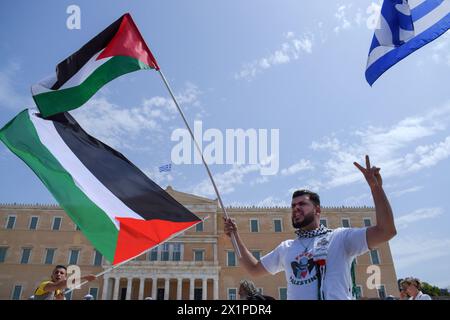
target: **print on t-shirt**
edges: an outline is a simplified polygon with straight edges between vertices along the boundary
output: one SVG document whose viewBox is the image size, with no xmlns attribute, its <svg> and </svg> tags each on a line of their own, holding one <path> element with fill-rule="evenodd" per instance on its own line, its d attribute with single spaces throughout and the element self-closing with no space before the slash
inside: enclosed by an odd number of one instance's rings
<svg viewBox="0 0 450 320">
<path fill-rule="evenodd" d="M 294 261 L 291 262 L 292 274 L 290 277 L 290 282 L 295 285 L 301 285 L 308 284 L 318 279 L 316 275 L 311 273 L 314 269 L 314 263 L 313 256 L 312 252 L 303 252 L 296 256 Z"/>
</svg>

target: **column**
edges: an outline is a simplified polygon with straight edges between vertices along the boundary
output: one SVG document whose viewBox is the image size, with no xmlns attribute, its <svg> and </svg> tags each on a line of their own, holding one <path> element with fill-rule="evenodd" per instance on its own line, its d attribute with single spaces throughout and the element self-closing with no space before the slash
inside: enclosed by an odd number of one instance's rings
<svg viewBox="0 0 450 320">
<path fill-rule="evenodd" d="M 102 296 L 102 300 L 106 300 L 108 299 L 107 295 L 108 291 L 109 277 L 104 276 L 103 281 L 103 287 Z"/>
<path fill-rule="evenodd" d="M 214 276 L 213 285 L 213 298 L 214 300 L 218 300 L 219 298 L 219 281 L 217 275 L 215 278 Z"/>
<path fill-rule="evenodd" d="M 120 277 L 115 277 L 114 280 L 114 285 L 113 300 L 118 300 L 118 296 L 120 284 Z"/>
<path fill-rule="evenodd" d="M 170 280 L 169 278 L 165 278 L 164 291 L 164 300 L 169 300 L 169 294 L 170 284 Z"/>
<path fill-rule="evenodd" d="M 143 300 L 144 296 L 144 292 L 145 278 L 140 278 L 139 291 L 138 299 L 141 300 Z"/>
<path fill-rule="evenodd" d="M 218 264 L 218 248 L 217 241 L 216 239 L 213 245 L 213 254 L 214 262 L 214 266 L 217 266 Z"/>
<path fill-rule="evenodd" d="M 189 296 L 189 300 L 194 300 L 194 294 L 195 280 L 194 278 L 190 278 L 190 286 L 189 291 L 190 289 L 189 293 L 190 292 Z"/>
<path fill-rule="evenodd" d="M 152 296 L 153 300 L 156 300 L 157 296 L 156 298 L 157 290 L 157 278 L 153 277 L 152 280 Z"/>
<path fill-rule="evenodd" d="M 182 280 L 183 280 L 182 278 L 178 278 L 177 281 L 177 300 L 182 300 Z"/>
<path fill-rule="evenodd" d="M 132 278 L 127 278 L 127 285 L 126 296 L 126 300 L 130 300 L 131 298 L 132 281 Z"/>
<path fill-rule="evenodd" d="M 207 300 L 207 278 L 203 278 L 202 281 L 202 300 Z"/>
</svg>

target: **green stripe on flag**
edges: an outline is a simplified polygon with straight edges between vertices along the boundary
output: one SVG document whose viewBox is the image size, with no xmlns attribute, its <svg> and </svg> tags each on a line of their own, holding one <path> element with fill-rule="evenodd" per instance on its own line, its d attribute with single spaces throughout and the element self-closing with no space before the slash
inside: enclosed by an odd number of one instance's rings
<svg viewBox="0 0 450 320">
<path fill-rule="evenodd" d="M 59 113 L 75 109 L 79 107 L 89 100 L 103 85 L 122 75 L 142 69 L 151 69 L 148 65 L 134 58 L 125 56 L 115 56 L 108 60 L 89 75 L 87 79 L 77 86 L 38 94 L 33 97 L 43 117 L 47 117 Z"/>
<path fill-rule="evenodd" d="M 20 158 L 33 170 L 69 216 L 80 228 L 83 233 L 97 250 L 110 262 L 114 261 L 114 257 L 118 234 L 117 228 L 104 211 L 102 210 L 85 195 L 76 185 L 72 177 L 60 164 L 40 140 L 36 130 L 29 117 L 28 110 L 24 110 L 0 130 L 0 138 L 10 150 Z"/>
</svg>

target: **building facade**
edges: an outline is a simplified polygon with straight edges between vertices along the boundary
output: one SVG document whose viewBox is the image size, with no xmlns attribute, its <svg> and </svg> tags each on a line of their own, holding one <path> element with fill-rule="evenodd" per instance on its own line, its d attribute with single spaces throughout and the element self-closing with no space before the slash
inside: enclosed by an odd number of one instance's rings
<svg viewBox="0 0 450 320">
<path fill-rule="evenodd" d="M 48 279 L 54 266 L 58 264 L 79 266 L 82 275 L 106 272 L 103 276 L 72 292 L 67 299 L 79 299 L 90 292 L 96 299 L 142 299 L 146 298 L 187 300 L 238 299 L 238 286 L 241 279 L 251 279 L 264 294 L 280 299 L 286 299 L 286 281 L 283 273 L 253 279 L 240 266 L 230 240 L 223 232 L 223 213 L 217 201 L 176 191 L 169 187 L 165 190 L 205 221 L 124 265 L 114 268 L 90 244 L 70 218 L 58 206 L 32 205 L 0 205 L 0 299 L 28 299 L 41 281 Z M 243 207 L 239 208 L 227 208 L 228 215 L 237 220 L 240 234 L 250 251 L 258 258 L 268 253 L 281 242 L 295 237 L 294 230 L 291 225 L 291 208 L 278 208 Z M 358 294 L 361 298 L 382 298 L 388 295 L 399 296 L 395 271 L 389 244 L 384 244 L 356 259 L 356 279 Z M 376 222 L 374 208 L 341 208 L 322 208 L 321 222 L 330 228 L 370 226 Z M 370 286 L 372 276 L 378 269 L 381 276 L 381 284 L 377 287 Z"/>
</svg>

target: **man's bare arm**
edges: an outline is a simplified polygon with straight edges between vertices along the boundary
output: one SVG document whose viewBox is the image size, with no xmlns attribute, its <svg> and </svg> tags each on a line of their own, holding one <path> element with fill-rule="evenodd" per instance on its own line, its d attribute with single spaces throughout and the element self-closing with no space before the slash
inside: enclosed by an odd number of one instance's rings
<svg viewBox="0 0 450 320">
<path fill-rule="evenodd" d="M 240 264 L 245 268 L 250 275 L 255 276 L 259 276 L 268 275 L 269 273 L 261 263 L 261 262 L 256 259 L 247 248 L 240 237 L 239 233 L 237 231 L 237 224 L 229 218 L 224 220 L 224 231 L 227 236 L 231 237 L 231 234 L 234 234 L 238 246 L 242 256 L 239 260 Z"/>
<path fill-rule="evenodd" d="M 374 201 L 377 221 L 376 225 L 368 228 L 367 231 L 367 243 L 369 248 L 373 249 L 382 243 L 388 241 L 394 237 L 397 233 L 395 226 L 393 213 L 387 197 L 382 187 L 382 179 L 380 173 L 380 168 L 370 166 L 369 156 L 366 155 L 366 168 L 363 167 L 355 162 L 354 164 L 363 174 L 370 187 Z"/>
</svg>

